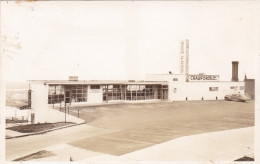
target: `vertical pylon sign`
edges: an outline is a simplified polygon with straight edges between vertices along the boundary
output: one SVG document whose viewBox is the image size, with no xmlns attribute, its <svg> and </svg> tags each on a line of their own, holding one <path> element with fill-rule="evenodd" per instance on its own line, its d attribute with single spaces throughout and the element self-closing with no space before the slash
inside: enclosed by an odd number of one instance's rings
<svg viewBox="0 0 260 164">
<path fill-rule="evenodd" d="M 182 74 L 186 75 L 186 81 L 188 81 L 189 67 L 189 40 L 187 39 L 183 40 L 180 40 L 180 74 Z"/>
</svg>

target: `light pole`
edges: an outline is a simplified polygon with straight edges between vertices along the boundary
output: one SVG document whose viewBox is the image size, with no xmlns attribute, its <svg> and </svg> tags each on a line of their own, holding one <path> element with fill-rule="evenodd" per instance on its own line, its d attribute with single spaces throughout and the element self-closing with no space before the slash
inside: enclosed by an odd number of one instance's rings
<svg viewBox="0 0 260 164">
<path fill-rule="evenodd" d="M 66 122 L 66 100 L 65 103 L 65 113 L 64 111 L 65 115 L 65 124 Z"/>
</svg>

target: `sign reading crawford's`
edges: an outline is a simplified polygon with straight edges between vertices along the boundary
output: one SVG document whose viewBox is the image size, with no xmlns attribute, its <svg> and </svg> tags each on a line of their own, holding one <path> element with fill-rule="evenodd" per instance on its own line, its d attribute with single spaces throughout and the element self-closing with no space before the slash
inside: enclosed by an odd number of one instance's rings
<svg viewBox="0 0 260 164">
<path fill-rule="evenodd" d="M 219 75 L 210 75 L 201 74 L 197 75 L 189 75 L 189 81 L 219 81 Z"/>
</svg>

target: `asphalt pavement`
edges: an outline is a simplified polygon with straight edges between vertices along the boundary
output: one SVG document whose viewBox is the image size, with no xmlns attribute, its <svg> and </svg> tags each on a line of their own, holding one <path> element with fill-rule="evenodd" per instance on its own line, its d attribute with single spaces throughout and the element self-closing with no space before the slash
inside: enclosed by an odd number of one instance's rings
<svg viewBox="0 0 260 164">
<path fill-rule="evenodd" d="M 77 114 L 78 108 L 80 108 L 80 118 L 85 119 L 87 124 L 55 131 L 40 135 L 8 140 L 6 142 L 6 160 L 12 160 L 38 151 L 47 149 L 51 147 L 54 148 L 59 145 L 64 144 L 68 147 L 77 149 L 76 154 L 83 152 L 82 157 L 74 157 L 80 160 L 89 157 L 89 153 L 94 154 L 91 158 L 96 155 L 123 156 L 127 154 L 145 150 L 164 143 L 172 141 L 181 137 L 208 133 L 213 132 L 250 127 L 254 127 L 254 101 L 243 103 L 239 102 L 219 101 L 190 101 L 186 102 L 177 102 L 173 103 L 168 102 L 137 104 L 121 104 L 87 107 L 71 107 L 70 114 Z M 55 153 L 62 152 L 62 148 Z"/>
</svg>

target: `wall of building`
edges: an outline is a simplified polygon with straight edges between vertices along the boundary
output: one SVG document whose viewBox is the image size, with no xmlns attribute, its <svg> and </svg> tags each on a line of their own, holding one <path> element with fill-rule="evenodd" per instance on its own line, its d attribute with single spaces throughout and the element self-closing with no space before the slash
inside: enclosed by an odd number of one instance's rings
<svg viewBox="0 0 260 164">
<path fill-rule="evenodd" d="M 239 82 L 232 82 L 226 81 L 228 82 L 214 81 L 206 81 L 186 82 L 186 75 L 180 74 L 162 74 L 164 75 L 156 74 L 152 74 L 150 75 L 146 75 L 146 80 L 149 81 L 168 81 L 168 85 L 169 90 L 168 91 L 168 95 L 169 101 L 181 101 L 186 100 L 186 96 L 188 100 L 202 100 L 202 96 L 204 100 L 216 100 L 216 97 L 220 100 L 224 99 L 224 96 L 230 94 L 239 92 L 244 94 L 245 84 L 243 81 Z M 218 87 L 218 91 L 211 91 L 210 92 L 209 87 Z M 231 86 L 235 88 L 231 90 Z"/>
<path fill-rule="evenodd" d="M 32 109 L 32 113 L 34 113 L 35 117 L 35 123 L 39 123 L 46 122 L 46 118 L 49 116 L 48 111 L 48 85 L 44 85 L 39 83 L 31 83 L 30 86 L 32 92 L 31 97 L 32 104 L 31 109 Z"/>
<path fill-rule="evenodd" d="M 176 81 L 178 82 L 185 82 L 186 80 L 186 75 L 182 74 L 149 74 L 145 76 L 145 81 L 165 81 L 170 82 L 178 80 Z"/>
<path fill-rule="evenodd" d="M 103 101 L 103 96 L 102 85 L 100 85 L 100 89 L 91 89 L 90 85 L 88 85 L 88 103 L 102 103 Z"/>
<path fill-rule="evenodd" d="M 171 74 L 149 74 L 145 75 L 145 81 L 170 81 L 168 80 L 174 76 Z"/>
<path fill-rule="evenodd" d="M 49 107 L 48 100 L 48 85 L 46 85 L 39 83 L 31 83 L 30 85 L 32 92 L 32 105 L 31 114 L 33 114 L 35 115 L 35 119 L 34 123 L 44 123 L 49 122 L 47 123 L 64 122 L 65 120 L 65 114 L 62 112 L 56 110 Z M 66 120 L 67 122 L 82 123 L 85 121 L 71 115 L 66 115 Z M 31 119 L 29 115 L 29 119 L 31 122 Z"/>
<path fill-rule="evenodd" d="M 245 89 L 246 95 L 250 96 L 251 99 L 255 99 L 255 80 L 253 79 L 245 79 Z"/>
<path fill-rule="evenodd" d="M 169 83 L 169 100 L 172 101 L 186 100 L 186 96 L 188 100 L 202 100 L 202 98 L 205 100 L 214 100 L 218 99 L 219 100 L 223 100 L 225 95 L 236 93 L 244 93 L 244 82 L 186 82 L 184 83 L 173 82 Z M 210 91 L 210 87 L 218 87 L 218 91 Z M 231 89 L 231 87 L 236 87 L 236 89 Z"/>
</svg>

